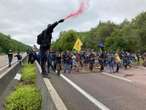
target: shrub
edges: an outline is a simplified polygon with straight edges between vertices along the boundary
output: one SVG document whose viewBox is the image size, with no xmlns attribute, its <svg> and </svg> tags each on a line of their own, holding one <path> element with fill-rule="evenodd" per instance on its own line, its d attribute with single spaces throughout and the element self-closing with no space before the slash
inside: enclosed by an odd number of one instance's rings
<svg viewBox="0 0 146 110">
<path fill-rule="evenodd" d="M 22 85 L 24 86 L 19 86 L 15 89 L 17 90 L 13 92 L 10 94 L 11 95 L 7 97 L 5 106 L 5 110 L 41 110 L 41 96 L 39 92 L 34 85 Z"/>
<path fill-rule="evenodd" d="M 22 71 L 22 79 L 21 80 L 25 83 L 31 84 L 35 83 L 36 76 L 36 72 L 35 65 L 33 64 L 25 64 L 22 68 L 21 73 Z"/>
</svg>

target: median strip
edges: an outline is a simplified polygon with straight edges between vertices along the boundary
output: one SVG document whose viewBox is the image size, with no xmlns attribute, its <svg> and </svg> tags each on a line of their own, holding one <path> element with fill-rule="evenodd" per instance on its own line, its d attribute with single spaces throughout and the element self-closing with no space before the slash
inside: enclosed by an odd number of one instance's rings
<svg viewBox="0 0 146 110">
<path fill-rule="evenodd" d="M 14 79 L 19 80 L 20 80 L 18 85 L 17 83 L 16 89 L 10 93 L 10 94 L 6 99 L 4 107 L 5 107 L 5 110 L 41 110 L 41 107 L 42 97 L 40 93 L 40 92 L 36 86 L 35 82 L 36 78 L 36 69 L 34 64 L 24 64 L 22 67 L 21 72 L 20 70 L 21 74 L 17 73 L 15 77 L 14 78 Z M 21 77 L 22 75 L 22 79 Z"/>
</svg>

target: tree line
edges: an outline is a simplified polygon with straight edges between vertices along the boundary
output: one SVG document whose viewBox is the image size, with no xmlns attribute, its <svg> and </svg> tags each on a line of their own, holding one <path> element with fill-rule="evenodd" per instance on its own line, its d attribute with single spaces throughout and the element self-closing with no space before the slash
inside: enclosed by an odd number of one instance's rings
<svg viewBox="0 0 146 110">
<path fill-rule="evenodd" d="M 82 40 L 83 44 L 83 49 L 90 49 L 99 50 L 99 46 L 98 48 L 99 42 L 103 42 L 105 49 L 109 51 L 113 51 L 118 49 L 133 52 L 142 52 L 146 51 L 146 12 L 143 12 L 137 16 L 130 21 L 129 22 L 126 18 L 121 24 L 116 24 L 110 21 L 104 22 L 100 22 L 96 27 L 91 29 L 90 31 L 84 32 L 79 32 L 72 30 L 61 32 L 59 37 L 56 41 L 52 43 L 52 48 L 63 51 L 68 50 L 72 50 L 74 44 L 77 38 L 79 38 Z"/>
<path fill-rule="evenodd" d="M 8 53 L 8 52 L 10 49 L 14 52 L 23 52 L 27 50 L 29 48 L 31 48 L 29 46 L 17 41 L 13 39 L 11 39 L 11 36 L 6 35 L 2 33 L 0 33 L 0 53 Z"/>
</svg>

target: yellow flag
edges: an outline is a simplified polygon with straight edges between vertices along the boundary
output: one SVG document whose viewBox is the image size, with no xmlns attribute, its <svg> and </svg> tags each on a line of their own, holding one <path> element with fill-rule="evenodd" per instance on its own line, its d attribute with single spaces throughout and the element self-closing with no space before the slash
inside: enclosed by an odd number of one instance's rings
<svg viewBox="0 0 146 110">
<path fill-rule="evenodd" d="M 77 50 L 79 53 L 81 49 L 81 47 L 83 44 L 79 38 L 78 38 L 74 45 L 73 49 Z"/>
</svg>

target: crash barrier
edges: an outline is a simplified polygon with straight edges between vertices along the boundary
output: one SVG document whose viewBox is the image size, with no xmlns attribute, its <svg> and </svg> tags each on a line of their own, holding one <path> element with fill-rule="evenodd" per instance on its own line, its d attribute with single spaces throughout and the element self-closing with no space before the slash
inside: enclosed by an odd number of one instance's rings
<svg viewBox="0 0 146 110">
<path fill-rule="evenodd" d="M 21 65 L 20 66 L 20 62 L 16 62 L 18 63 L 15 63 L 12 67 L 7 69 L 7 70 L 0 74 L 0 98 L 1 96 L 2 95 L 4 91 L 7 87 L 11 81 L 15 76 L 19 70 Z M 25 59 L 26 61 L 27 56 L 24 56 L 22 60 L 22 63 Z"/>
<path fill-rule="evenodd" d="M 42 110 L 57 110 L 55 105 L 52 99 L 47 87 L 45 83 L 44 79 L 41 74 L 41 69 L 39 64 L 37 63 L 39 62 L 35 62 L 37 69 L 37 78 L 36 83 L 38 88 L 40 89 L 42 97 Z"/>
</svg>

